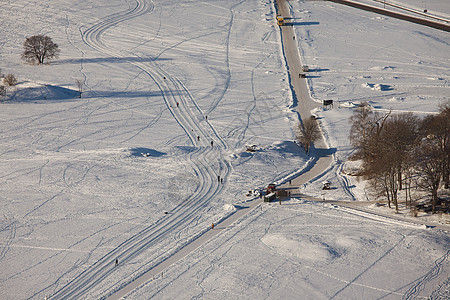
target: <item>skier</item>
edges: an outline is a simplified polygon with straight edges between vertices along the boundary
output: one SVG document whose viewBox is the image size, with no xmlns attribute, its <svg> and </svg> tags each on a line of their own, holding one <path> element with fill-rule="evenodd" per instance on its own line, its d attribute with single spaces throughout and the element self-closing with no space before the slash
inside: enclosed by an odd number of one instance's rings
<svg viewBox="0 0 450 300">
<path fill-rule="evenodd" d="M 200 136 L 197 137 L 198 141 L 200 140 Z"/>
<path fill-rule="evenodd" d="M 220 175 L 218 175 L 218 182 L 220 182 L 221 178 L 220 180 Z"/>
<path fill-rule="evenodd" d="M 178 102 L 176 103 L 177 107 L 179 107 L 179 103 Z"/>
<path fill-rule="evenodd" d="M 211 228 L 212 229 L 214 229 L 214 223 L 212 223 Z"/>
<path fill-rule="evenodd" d="M 211 147 L 213 147 L 213 141 L 211 141 Z"/>
<path fill-rule="evenodd" d="M 117 268 L 118 264 L 118 259 L 116 259 L 115 261 L 115 265 Z"/>
</svg>

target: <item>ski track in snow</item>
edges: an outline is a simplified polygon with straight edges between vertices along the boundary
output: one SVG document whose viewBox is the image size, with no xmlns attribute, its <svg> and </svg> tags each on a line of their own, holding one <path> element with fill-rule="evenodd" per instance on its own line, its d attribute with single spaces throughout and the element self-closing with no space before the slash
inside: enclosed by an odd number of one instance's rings
<svg viewBox="0 0 450 300">
<path fill-rule="evenodd" d="M 419 278 L 417 283 L 410 287 L 407 291 L 403 296 L 402 299 L 415 299 L 419 293 L 423 290 L 427 282 L 437 277 L 442 271 L 443 265 L 447 260 L 450 255 L 450 250 L 448 250 L 444 255 L 435 261 L 435 265 L 430 271 L 420 278 Z M 434 296 L 433 298 L 429 297 L 434 300 Z"/>
<path fill-rule="evenodd" d="M 111 262 L 118 259 L 122 264 L 141 254 L 147 247 L 157 244 L 172 234 L 177 241 L 179 232 L 195 219 L 206 204 L 223 190 L 223 186 L 215 179 L 219 175 L 224 178 L 228 176 L 231 166 L 224 160 L 222 150 L 228 148 L 226 143 L 211 124 L 204 119 L 204 115 L 195 100 L 180 80 L 171 76 L 163 70 L 154 62 L 128 61 L 150 77 L 156 83 L 165 102 L 173 117 L 183 129 L 196 149 L 188 155 L 194 171 L 200 179 L 200 185 L 195 192 L 186 199 L 167 216 L 156 223 L 137 233 L 104 256 L 61 288 L 54 293 L 53 297 L 62 299 L 69 298 L 80 298 L 118 269 L 113 268 Z M 153 10 L 154 6 L 149 1 L 137 0 L 135 7 L 128 11 L 110 15 L 83 32 L 82 38 L 87 45 L 96 50 L 112 57 L 126 59 L 122 53 L 105 45 L 102 39 L 104 32 L 123 21 L 143 15 Z M 122 286 L 138 277 L 163 260 L 167 258 L 164 252 L 152 262 L 140 267 L 132 274 L 127 274 L 117 286 Z M 213 140 L 213 146 L 208 145 Z M 210 111 L 214 108 L 212 104 Z"/>
</svg>

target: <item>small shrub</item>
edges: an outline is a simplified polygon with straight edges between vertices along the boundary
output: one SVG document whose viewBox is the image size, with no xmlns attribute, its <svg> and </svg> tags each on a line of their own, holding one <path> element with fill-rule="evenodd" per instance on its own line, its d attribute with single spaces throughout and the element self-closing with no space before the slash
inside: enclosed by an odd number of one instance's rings
<svg viewBox="0 0 450 300">
<path fill-rule="evenodd" d="M 18 82 L 16 77 L 12 74 L 9 74 L 5 76 L 3 80 L 6 85 L 9 86 L 15 86 Z"/>
<path fill-rule="evenodd" d="M 0 85 L 0 97 L 5 96 L 6 94 L 6 87 L 2 85 Z"/>
</svg>

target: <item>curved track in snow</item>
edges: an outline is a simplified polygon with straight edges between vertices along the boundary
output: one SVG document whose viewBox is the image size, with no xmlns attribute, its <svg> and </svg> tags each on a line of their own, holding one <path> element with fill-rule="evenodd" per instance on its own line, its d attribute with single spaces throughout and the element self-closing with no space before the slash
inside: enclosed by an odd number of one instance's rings
<svg viewBox="0 0 450 300">
<path fill-rule="evenodd" d="M 113 263 L 117 258 L 121 264 L 125 264 L 141 254 L 149 247 L 162 243 L 168 243 L 171 250 L 184 246 L 168 240 L 168 237 L 176 236 L 194 220 L 205 207 L 207 203 L 221 193 L 223 186 L 217 179 L 218 174 L 225 179 L 229 174 L 231 167 L 227 161 L 223 159 L 222 151 L 227 148 L 227 144 L 208 121 L 204 118 L 204 114 L 188 90 L 179 79 L 173 77 L 162 69 L 153 61 L 128 60 L 122 51 L 107 46 L 102 39 L 104 33 L 109 29 L 124 21 L 141 16 L 153 10 L 155 5 L 146 0 L 136 0 L 136 5 L 127 11 L 110 15 L 83 32 L 82 39 L 88 46 L 102 53 L 115 58 L 120 58 L 140 69 L 155 82 L 167 107 L 175 120 L 184 131 L 192 144 L 195 150 L 190 153 L 188 159 L 194 172 L 198 177 L 200 183 L 196 190 L 169 214 L 136 234 L 105 255 L 58 290 L 51 298 L 62 299 L 77 299 L 82 298 L 89 294 L 100 284 L 109 286 L 102 295 L 110 294 L 147 272 L 169 257 L 171 253 L 162 253 L 146 265 L 137 266 L 131 274 L 123 274 L 123 270 L 114 267 Z"/>
</svg>

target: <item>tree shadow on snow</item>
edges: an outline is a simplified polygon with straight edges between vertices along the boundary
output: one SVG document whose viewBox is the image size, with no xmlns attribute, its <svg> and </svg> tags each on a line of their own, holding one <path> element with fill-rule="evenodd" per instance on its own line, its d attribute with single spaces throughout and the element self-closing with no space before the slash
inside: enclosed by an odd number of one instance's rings
<svg viewBox="0 0 450 300">
<path fill-rule="evenodd" d="M 315 148 L 313 145 L 310 150 L 310 155 L 312 156 L 321 157 L 325 157 L 332 156 L 337 150 L 337 148 L 327 148 L 329 149 L 323 148 Z"/>
</svg>

